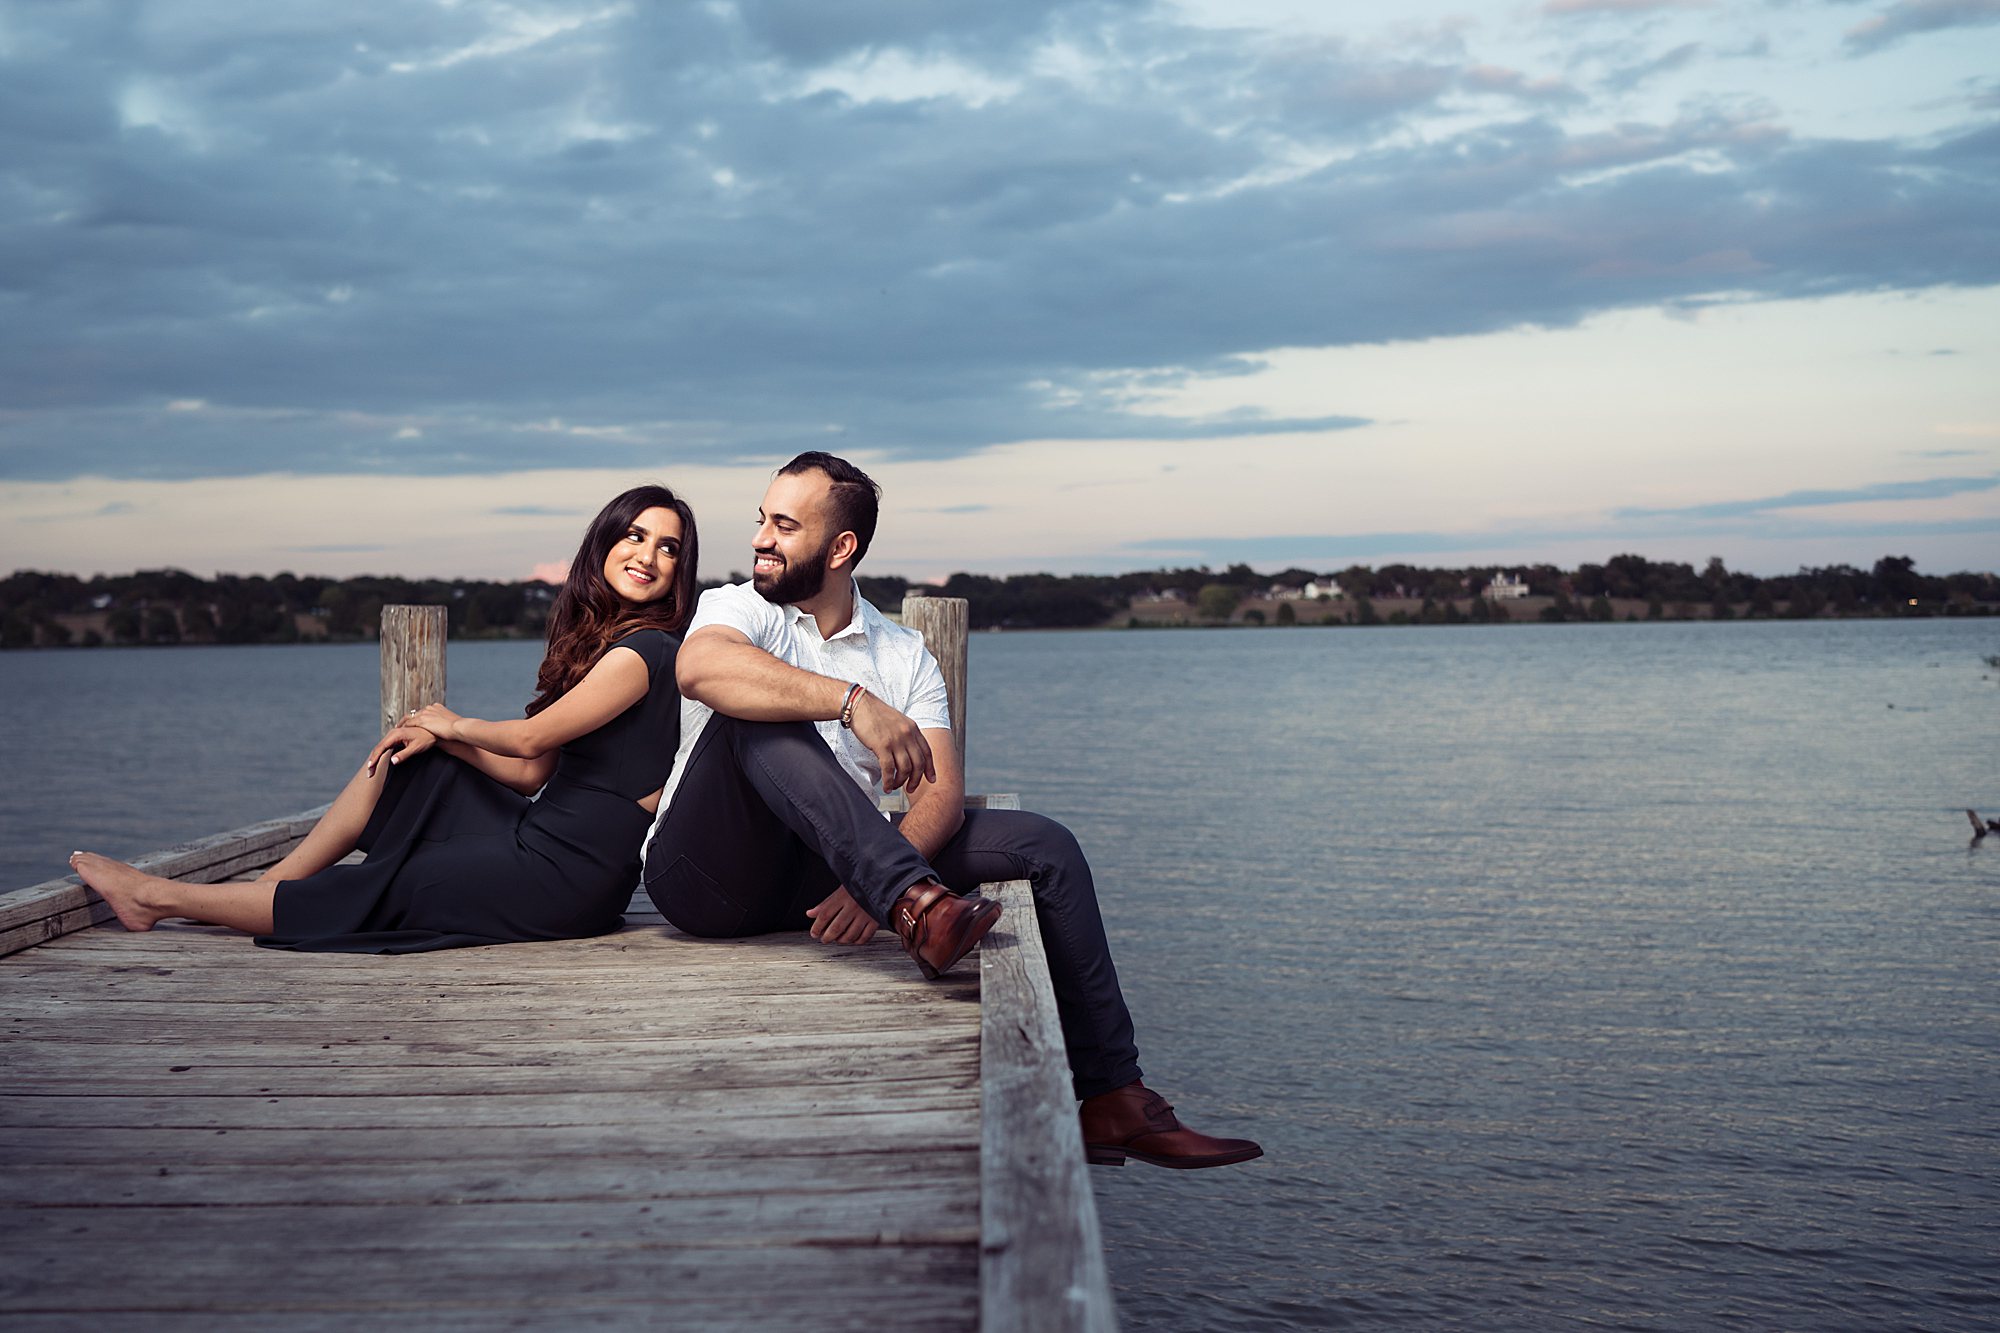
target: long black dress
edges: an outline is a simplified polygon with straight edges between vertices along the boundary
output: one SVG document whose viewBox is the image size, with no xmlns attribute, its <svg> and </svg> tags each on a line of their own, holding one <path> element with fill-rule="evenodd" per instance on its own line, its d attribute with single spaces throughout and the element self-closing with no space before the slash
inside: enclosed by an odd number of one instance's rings
<svg viewBox="0 0 2000 1333">
<path fill-rule="evenodd" d="M 400 953 L 508 942 L 588 937 L 616 930 L 639 878 L 642 844 L 653 817 L 636 801 L 664 786 L 678 746 L 680 700 L 673 677 L 678 638 L 652 628 L 625 636 L 611 647 L 635 649 L 645 660 L 651 677 L 648 693 L 619 716 L 562 747 L 554 774 L 534 801 L 436 748 L 394 767 L 359 843 L 367 859 L 276 886 L 273 934 L 255 939 L 260 946 L 308 951 Z"/>
</svg>

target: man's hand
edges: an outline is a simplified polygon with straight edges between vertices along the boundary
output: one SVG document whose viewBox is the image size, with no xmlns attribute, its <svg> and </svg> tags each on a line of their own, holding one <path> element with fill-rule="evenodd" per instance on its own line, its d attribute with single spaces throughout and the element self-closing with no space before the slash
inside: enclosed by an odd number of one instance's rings
<svg viewBox="0 0 2000 1333">
<path fill-rule="evenodd" d="M 836 944 L 866 944 L 878 930 L 878 923 L 866 913 L 845 887 L 841 886 L 818 905 L 807 910 L 806 915 L 814 921 L 809 931 L 812 937 L 822 942 Z"/>
<path fill-rule="evenodd" d="M 884 793 L 901 789 L 912 793 L 924 781 L 935 781 L 936 769 L 929 744 L 916 722 L 863 689 L 855 698 L 852 716 L 852 730 L 857 739 L 873 753 L 881 768 Z"/>
</svg>

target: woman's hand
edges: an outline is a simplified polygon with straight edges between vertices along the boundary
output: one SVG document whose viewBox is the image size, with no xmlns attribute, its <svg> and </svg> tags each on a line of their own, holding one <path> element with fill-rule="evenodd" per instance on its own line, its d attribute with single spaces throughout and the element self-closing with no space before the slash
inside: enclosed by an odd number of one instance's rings
<svg viewBox="0 0 2000 1333">
<path fill-rule="evenodd" d="M 462 740 L 456 728 L 462 720 L 461 715 L 457 714 L 440 703 L 433 703 L 404 717 L 403 725 L 423 728 L 441 740 Z"/>
<path fill-rule="evenodd" d="M 393 765 L 433 747 L 438 739 L 433 732 L 421 727 L 407 725 L 394 728 L 379 741 L 369 756 L 365 766 L 367 775 L 373 777 L 384 754 L 389 755 L 389 763 Z"/>
</svg>

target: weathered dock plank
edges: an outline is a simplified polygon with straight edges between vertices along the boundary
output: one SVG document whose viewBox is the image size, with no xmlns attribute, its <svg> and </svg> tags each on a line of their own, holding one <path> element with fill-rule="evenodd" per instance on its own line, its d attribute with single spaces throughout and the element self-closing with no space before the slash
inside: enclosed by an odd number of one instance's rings
<svg viewBox="0 0 2000 1333">
<path fill-rule="evenodd" d="M 281 1123 L 278 1117 L 246 1123 L 236 1118 L 235 1109 L 265 1099 L 235 1098 L 230 1111 L 211 1117 L 192 1111 L 165 1124 L 136 1127 L 88 1119 L 58 1125 L 28 1124 L 7 1129 L 6 1164 L 102 1163 L 106 1141 L 116 1132 L 123 1158 L 145 1159 L 147 1172 L 157 1176 L 156 1163 L 174 1162 L 339 1164 L 476 1160 L 518 1161 L 523 1153 L 548 1161 L 577 1157 L 621 1158 L 634 1153 L 634 1119 L 586 1122 L 560 1117 L 544 1121 L 456 1123 L 438 1118 L 415 1122 L 368 1115 L 360 1125 Z M 847 1136 L 809 1132 L 822 1118 L 749 1117 L 738 1131 L 675 1139 L 675 1154 L 689 1160 L 724 1160 L 759 1154 L 774 1161 L 815 1156 L 847 1158 L 871 1152 L 925 1154 L 956 1149 L 965 1157 L 962 1120 L 951 1114 L 903 1117 L 890 1149 L 873 1142 L 854 1147 Z"/>
<path fill-rule="evenodd" d="M 585 1156 L 524 1159 L 515 1154 L 477 1157 L 438 1153 L 435 1136 L 404 1134 L 387 1146 L 358 1145 L 367 1155 L 346 1160 L 346 1170 L 324 1176 L 318 1202 L 330 1204 L 457 1200 L 561 1202 L 639 1196 L 661 1200 L 788 1191 L 801 1196 L 840 1191 L 898 1187 L 960 1169 L 963 1145 L 859 1154 L 786 1153 L 769 1144 L 743 1152 L 708 1156 L 631 1150 Z M 200 1163 L 187 1154 L 163 1175 L 156 1172 L 139 1182 L 123 1162 L 12 1163 L 0 1177 L 0 1203 L 61 1203 L 66 1206 L 129 1204 L 296 1204 L 298 1191 L 285 1173 L 226 1155 Z M 493 1131 L 481 1145 L 491 1152 L 503 1146 L 504 1131 Z"/>
<path fill-rule="evenodd" d="M 10 1304 L 9 1329 L 48 1327 L 35 1316 L 57 1316 L 74 1329 L 154 1329 L 166 1314 L 199 1315 L 201 1327 L 222 1327 L 227 1316 L 243 1317 L 241 1326 L 290 1329 L 317 1315 L 322 1327 L 571 1329 L 578 1326 L 578 1309 L 595 1310 L 597 1327 L 761 1330 L 806 1325 L 816 1329 L 953 1328 L 968 1326 L 958 1298 L 968 1246 L 907 1245 L 888 1266 L 849 1246 L 785 1243 L 745 1246 L 732 1237 L 710 1247 L 678 1248 L 616 1243 L 610 1236 L 547 1236 L 505 1245 L 445 1244 L 410 1253 L 403 1229 L 390 1222 L 367 1248 L 318 1248 L 311 1233 L 265 1237 L 235 1250 L 197 1244 L 177 1235 L 120 1260 L 125 1279 L 105 1284 L 101 1267 L 82 1282 L 72 1266 L 80 1248 L 116 1243 L 99 1228 L 82 1228 L 61 1248 L 24 1251 L 0 1282 Z M 246 1247 L 261 1263 L 245 1264 Z"/>
</svg>

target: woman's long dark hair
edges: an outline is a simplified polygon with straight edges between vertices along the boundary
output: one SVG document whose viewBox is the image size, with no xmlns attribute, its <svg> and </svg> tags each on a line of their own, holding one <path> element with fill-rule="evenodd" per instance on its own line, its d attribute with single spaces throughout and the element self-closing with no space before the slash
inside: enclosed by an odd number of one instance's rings
<svg viewBox="0 0 2000 1333">
<path fill-rule="evenodd" d="M 687 624 L 693 613 L 697 579 L 698 547 L 695 517 L 690 507 L 665 486 L 643 485 L 616 496 L 593 518 L 550 612 L 547 629 L 547 648 L 536 679 L 538 694 L 525 710 L 530 717 L 551 705 L 583 678 L 615 639 L 642 628 L 655 628 L 677 633 Z M 640 514 L 651 508 L 665 508 L 680 516 L 683 530 L 670 592 L 658 601 L 635 606 L 619 597 L 604 577 L 604 568 L 612 548 L 625 537 Z"/>
</svg>

